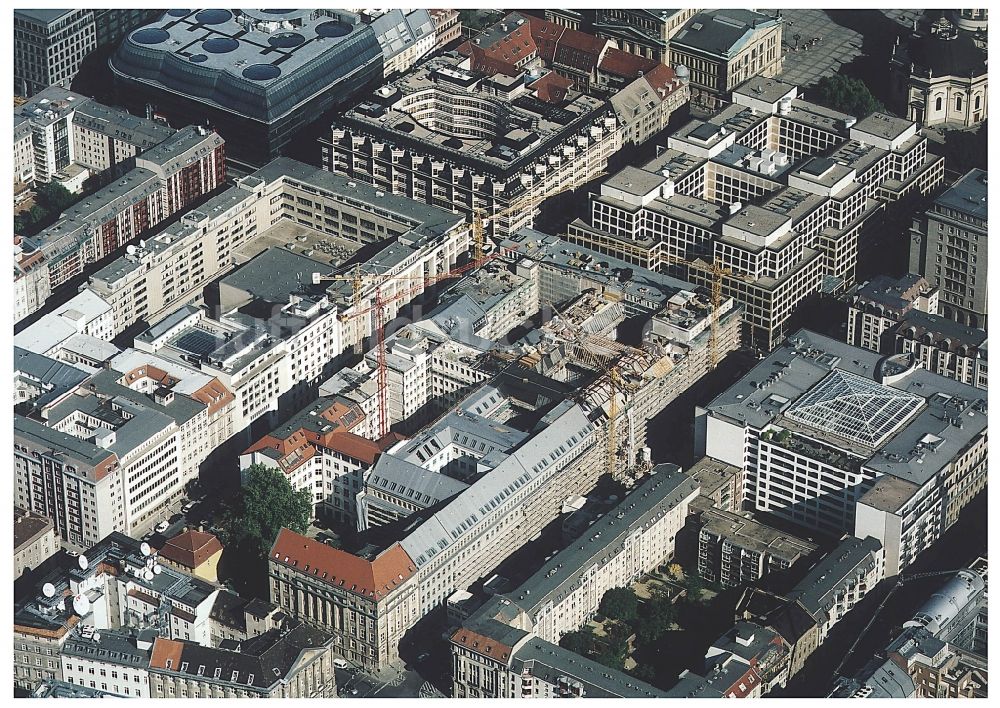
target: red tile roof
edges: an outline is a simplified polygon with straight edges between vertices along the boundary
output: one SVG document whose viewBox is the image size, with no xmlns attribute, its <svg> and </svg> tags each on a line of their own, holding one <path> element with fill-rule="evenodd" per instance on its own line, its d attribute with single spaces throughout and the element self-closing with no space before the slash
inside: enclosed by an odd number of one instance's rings
<svg viewBox="0 0 1000 708">
<path fill-rule="evenodd" d="M 658 61 L 640 56 L 612 47 L 604 55 L 599 66 L 600 70 L 609 74 L 629 79 L 637 78 L 640 74 L 648 73 L 661 65 Z"/>
<path fill-rule="evenodd" d="M 184 647 L 183 642 L 162 638 L 164 637 L 157 637 L 154 642 L 149 663 L 149 668 L 167 669 L 166 661 L 171 660 L 171 669 L 178 670 L 180 660 Z"/>
<path fill-rule="evenodd" d="M 658 64 L 653 70 L 645 74 L 644 77 L 649 84 L 658 94 L 663 91 L 663 96 L 672 92 L 676 89 L 675 83 L 676 75 L 672 68 L 662 64 Z"/>
<path fill-rule="evenodd" d="M 461 627 L 451 636 L 451 641 L 485 656 L 504 661 L 508 659 L 513 648 L 493 639 Z"/>
<path fill-rule="evenodd" d="M 396 542 L 371 561 L 283 528 L 271 549 L 270 560 L 338 587 L 368 599 L 381 600 L 416 572 L 415 564 L 402 547 Z"/>
<path fill-rule="evenodd" d="M 181 534 L 167 541 L 158 553 L 167 559 L 188 568 L 195 569 L 224 548 L 216 536 L 210 533 L 191 530 Z"/>
<path fill-rule="evenodd" d="M 537 92 L 537 97 L 542 101 L 553 104 L 557 104 L 562 103 L 565 99 L 569 90 L 573 84 L 571 80 L 561 76 L 554 71 L 550 71 L 532 84 L 529 86 Z"/>
</svg>

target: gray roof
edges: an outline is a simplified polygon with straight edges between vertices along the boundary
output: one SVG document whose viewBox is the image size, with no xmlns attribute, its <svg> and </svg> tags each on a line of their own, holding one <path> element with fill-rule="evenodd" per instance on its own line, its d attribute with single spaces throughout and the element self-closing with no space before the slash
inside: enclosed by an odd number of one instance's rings
<svg viewBox="0 0 1000 708">
<path fill-rule="evenodd" d="M 985 397 L 982 390 L 920 368 L 915 368 L 898 380 L 878 385 L 892 390 L 906 397 L 920 398 L 924 401 L 875 449 L 832 433 L 828 430 L 789 419 L 784 414 L 835 371 L 847 372 L 848 378 L 859 377 L 875 383 L 886 363 L 881 355 L 805 330 L 799 330 L 733 385 L 708 404 L 709 413 L 758 430 L 772 423 L 795 428 L 834 447 L 857 456 L 868 469 L 923 484 L 946 465 L 987 427 Z"/>
<path fill-rule="evenodd" d="M 564 400 L 554 408 L 547 417 L 545 426 L 521 443 L 519 447 L 494 469 L 482 476 L 445 506 L 411 532 L 400 544 L 417 566 L 421 567 L 463 535 L 479 527 L 479 522 L 490 515 L 495 507 L 521 487 L 537 477 L 544 474 L 549 466 L 565 455 L 576 457 L 594 436 L 593 427 L 580 405 Z"/>
<path fill-rule="evenodd" d="M 731 56 L 742 48 L 758 28 L 773 26 L 779 21 L 772 17 L 747 10 L 715 10 L 699 13 L 687 22 L 684 27 L 671 41 L 672 46 L 690 48 L 707 53 L 725 56 Z"/>
<path fill-rule="evenodd" d="M 912 298 L 908 299 L 904 296 L 911 292 L 914 297 L 918 294 L 921 281 L 926 284 L 926 280 L 920 274 L 909 273 L 899 278 L 893 278 L 881 274 L 877 275 L 857 289 L 856 294 L 859 299 L 863 301 L 877 303 L 901 313 L 906 311 L 912 306 Z"/>
<path fill-rule="evenodd" d="M 63 17 L 78 10 L 72 9 L 54 9 L 26 8 L 24 9 L 15 9 L 14 13 L 16 17 L 44 24 L 50 24 Z"/>
<path fill-rule="evenodd" d="M 872 537 L 861 539 L 851 536 L 842 540 L 838 546 L 817 563 L 797 585 L 786 595 L 790 600 L 800 602 L 805 609 L 816 618 L 825 617 L 832 606 L 837 593 L 855 580 L 858 576 L 876 563 L 875 555 L 881 550 L 882 546 L 878 540 Z"/>
<path fill-rule="evenodd" d="M 701 528 L 737 547 L 793 563 L 802 557 L 808 556 L 818 548 L 815 544 L 782 531 L 773 528 L 753 519 L 734 513 L 714 508 L 707 508 L 701 511 Z"/>
<path fill-rule="evenodd" d="M 697 493 L 699 489 L 697 482 L 681 472 L 675 464 L 659 464 L 654 474 L 644 479 L 627 494 L 622 501 L 585 530 L 584 536 L 557 553 L 517 589 L 505 596 L 531 616 L 549 601 L 557 604 L 581 582 L 581 578 L 595 568 L 611 562 L 626 539 L 638 530 L 651 524 L 660 516 L 669 512 Z"/>
<path fill-rule="evenodd" d="M 20 415 L 14 415 L 14 436 L 28 441 L 38 449 L 45 450 L 54 450 L 87 465 L 94 466 L 114 456 L 112 451 L 104 449 L 66 433 L 50 428 L 43 424 Z"/>
<path fill-rule="evenodd" d="M 127 630 L 116 630 L 102 629 L 94 634 L 98 639 L 82 637 L 78 630 L 66 640 L 61 651 L 62 655 L 128 667 L 147 667 L 152 651 L 138 648 L 135 635 Z"/>
<path fill-rule="evenodd" d="M 916 690 L 915 685 L 907 672 L 894 663 L 891 659 L 875 659 L 871 660 L 855 678 L 841 678 L 834 687 L 829 696 L 836 698 L 869 698 L 876 699 L 899 698 L 912 698 Z"/>
<path fill-rule="evenodd" d="M 975 168 L 968 172 L 938 197 L 934 200 L 936 205 L 961 212 L 974 218 L 985 222 L 988 214 L 987 195 L 987 171 Z"/>
<path fill-rule="evenodd" d="M 311 278 L 313 273 L 325 274 L 328 269 L 326 264 L 283 248 L 269 248 L 259 254 L 251 260 L 237 268 L 220 280 L 220 284 L 246 292 L 254 300 L 261 300 L 272 303 L 288 303 L 291 294 L 318 294 L 322 292 L 322 286 L 313 286 Z"/>
<path fill-rule="evenodd" d="M 390 455 L 381 455 L 373 468 L 365 476 L 365 494 L 371 489 L 378 489 L 387 495 L 401 498 L 420 507 L 426 508 L 451 497 L 466 489 L 470 485 L 442 473 L 425 469 L 417 465 Z M 386 500 L 379 498 L 374 504 L 382 504 Z"/>
<path fill-rule="evenodd" d="M 131 115 L 125 111 L 109 107 L 92 100 L 77 107 L 73 119 L 73 124 L 78 124 L 92 131 L 103 133 L 114 139 L 130 143 L 144 149 L 154 146 L 172 136 L 176 131 L 163 123 Z"/>
<path fill-rule="evenodd" d="M 265 122 L 274 122 L 317 94 L 330 91 L 359 74 L 375 76 L 381 73 L 382 53 L 373 30 L 353 14 L 341 11 L 235 10 L 170 10 L 157 21 L 129 33 L 111 60 L 111 69 L 136 81 Z M 272 23 L 271 31 L 258 29 L 259 23 Z M 275 23 L 289 23 L 285 28 Z"/>
<path fill-rule="evenodd" d="M 385 58 L 392 58 L 406 50 L 419 40 L 435 32 L 434 23 L 426 9 L 416 9 L 405 13 L 398 9 L 392 9 L 372 21 L 371 26 L 377 37 Z"/>
<path fill-rule="evenodd" d="M 98 689 L 52 679 L 43 679 L 34 689 L 31 695 L 32 698 L 90 698 L 125 697 Z"/>
<path fill-rule="evenodd" d="M 900 332 L 911 326 L 917 328 L 918 334 L 929 333 L 940 336 L 934 337 L 936 341 L 946 338 L 950 340 L 953 346 L 969 345 L 971 347 L 978 347 L 986 341 L 987 335 L 985 330 L 967 326 L 946 317 L 931 314 L 917 310 L 911 310 L 905 314 L 895 331 Z"/>
<path fill-rule="evenodd" d="M 610 668 L 554 644 L 536 638 L 532 638 L 516 649 L 511 658 L 510 671 L 518 675 L 525 669 L 530 669 L 532 676 L 547 683 L 556 684 L 559 679 L 564 677 L 582 683 L 584 697 L 599 698 L 659 698 L 667 695 L 662 691 L 625 673 Z"/>
<path fill-rule="evenodd" d="M 40 354 L 15 346 L 14 351 L 14 372 L 43 384 L 49 389 L 35 401 L 35 405 L 42 406 L 85 380 L 89 374 L 80 369 Z"/>
</svg>

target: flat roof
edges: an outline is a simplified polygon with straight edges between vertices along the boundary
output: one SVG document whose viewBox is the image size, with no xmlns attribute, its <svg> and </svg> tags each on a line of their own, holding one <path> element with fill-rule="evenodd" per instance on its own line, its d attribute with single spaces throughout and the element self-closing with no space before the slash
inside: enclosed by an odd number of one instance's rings
<svg viewBox="0 0 1000 708">
<path fill-rule="evenodd" d="M 655 190 L 667 181 L 662 175 L 649 172 L 643 169 L 631 166 L 627 166 L 604 181 L 602 185 L 636 196 L 642 197 Z"/>
<path fill-rule="evenodd" d="M 686 47 L 713 54 L 728 56 L 740 50 L 757 30 L 772 27 L 780 22 L 777 18 L 748 10 L 727 10 L 704 11 L 691 18 L 671 41 L 671 46 Z"/>
<path fill-rule="evenodd" d="M 867 133 L 891 140 L 900 136 L 914 125 L 912 121 L 880 112 L 875 112 L 860 120 L 853 126 L 853 130 Z"/>
<path fill-rule="evenodd" d="M 946 208 L 955 210 L 986 222 L 988 212 L 988 204 L 987 171 L 975 168 L 966 173 L 948 189 L 935 199 L 935 205 Z"/>
</svg>

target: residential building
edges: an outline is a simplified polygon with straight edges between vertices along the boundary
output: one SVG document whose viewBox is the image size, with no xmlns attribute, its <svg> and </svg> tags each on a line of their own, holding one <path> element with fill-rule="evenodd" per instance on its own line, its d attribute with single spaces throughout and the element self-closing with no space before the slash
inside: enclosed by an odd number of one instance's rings
<svg viewBox="0 0 1000 708">
<path fill-rule="evenodd" d="M 923 274 L 931 284 L 940 290 L 940 314 L 961 324 L 987 330 L 987 278 L 985 274 L 987 259 L 987 171 L 973 168 L 935 199 L 925 212 L 915 217 L 912 225 L 909 268 L 911 272 Z"/>
<path fill-rule="evenodd" d="M 420 201 L 457 210 L 469 216 L 482 212 L 488 233 L 503 238 L 531 224 L 539 201 L 588 181 L 607 167 L 608 159 L 625 144 L 639 144 L 666 127 L 671 115 L 687 101 L 687 88 L 667 65 L 649 64 L 624 52 L 613 54 L 610 42 L 527 15 L 512 12 L 501 22 L 460 47 L 459 52 L 436 57 L 374 93 L 335 121 L 328 139 L 321 140 L 323 168 Z M 518 45 L 516 57 L 506 49 Z"/>
<path fill-rule="evenodd" d="M 37 251 L 25 252 L 23 240 L 20 236 L 14 235 L 14 280 L 13 309 L 15 322 L 19 322 L 33 312 L 40 309 L 51 293 L 51 289 L 47 266 L 43 254 Z"/>
<path fill-rule="evenodd" d="M 820 644 L 820 625 L 824 618 L 820 615 L 820 622 L 810 613 L 800 601 L 796 601 L 753 587 L 748 587 L 736 607 L 736 621 L 749 620 L 766 627 L 781 637 L 788 650 L 788 678 L 795 676 L 804 666 L 806 662 Z"/>
<path fill-rule="evenodd" d="M 627 52 L 652 59 L 667 65 L 673 65 L 669 49 L 671 40 L 698 11 L 694 9 L 673 10 L 667 9 L 597 9 L 594 24 L 594 30 L 598 37 L 605 38 L 615 41 L 620 49 Z"/>
<path fill-rule="evenodd" d="M 938 374 L 986 390 L 988 381 L 987 336 L 985 331 L 960 324 L 950 319 L 917 311 L 906 315 L 903 320 L 888 332 L 893 339 L 891 353 L 912 354 L 921 367 Z"/>
<path fill-rule="evenodd" d="M 18 9 L 14 15 L 14 90 L 17 95 L 29 97 L 52 85 L 68 88 L 76 75 L 84 58 L 97 47 L 97 34 L 94 18 L 94 11 L 90 9 Z"/>
<path fill-rule="evenodd" d="M 55 679 L 44 679 L 34 687 L 31 693 L 31 698 L 100 698 L 111 697 L 115 698 L 122 697 L 111 693 L 87 687 L 79 686 Z"/>
<path fill-rule="evenodd" d="M 819 549 L 814 543 L 770 527 L 753 519 L 749 512 L 737 513 L 713 508 L 700 498 L 692 506 L 693 522 L 698 531 L 698 576 L 726 587 L 738 587 L 753 583 L 768 573 L 786 570 L 801 560 L 811 557 Z"/>
<path fill-rule="evenodd" d="M 462 37 L 462 24 L 457 10 L 451 9 L 430 9 L 428 11 L 434 24 L 435 40 L 434 53 L 441 50 Z"/>
<path fill-rule="evenodd" d="M 86 379 L 89 374 L 80 368 L 63 363 L 49 357 L 31 352 L 14 345 L 14 391 L 13 404 L 15 412 L 27 414 L 53 400 L 60 397 Z"/>
<path fill-rule="evenodd" d="M 64 304 L 20 331 L 14 336 L 14 344 L 25 351 L 67 364 L 86 372 L 93 373 L 121 351 L 109 341 L 117 334 L 113 328 L 111 306 L 102 298 L 88 289 L 84 289 Z"/>
<path fill-rule="evenodd" d="M 700 496 L 706 499 L 713 508 L 726 512 L 739 513 L 743 508 L 744 497 L 743 486 L 743 469 L 709 457 L 703 457 L 685 471 L 699 484 L 701 489 Z"/>
<path fill-rule="evenodd" d="M 260 166 L 277 156 L 300 130 L 336 105 L 348 102 L 354 94 L 371 81 L 382 76 L 382 52 L 375 31 L 356 14 L 337 10 L 241 10 L 168 10 L 160 19 L 129 34 L 109 61 L 114 80 L 128 106 L 140 114 L 159 114 L 177 126 L 208 121 L 231 143 L 229 157 L 244 165 Z M 200 33 L 195 45 L 189 40 L 194 31 Z"/>
<path fill-rule="evenodd" d="M 53 569 L 34 590 L 14 605 L 14 673 L 16 686 L 29 689 L 43 679 L 58 679 L 62 673 L 60 654 L 65 644 L 72 639 L 74 627 L 92 627 L 98 633 L 105 630 L 153 629 L 162 637 L 188 640 L 208 645 L 210 641 L 210 612 L 219 589 L 187 574 L 179 573 L 158 563 L 158 556 L 142 543 L 114 531 L 77 558 L 66 557 L 69 565 Z"/>
<path fill-rule="evenodd" d="M 337 694 L 334 672 L 334 635 L 301 623 L 289 623 L 239 643 L 237 650 L 214 648 L 191 642 L 160 637 L 156 638 L 149 663 L 150 696 L 156 698 L 335 698 Z"/>
<path fill-rule="evenodd" d="M 782 32 L 783 23 L 780 17 L 771 16 L 748 10 L 707 10 L 691 16 L 669 41 L 670 66 L 685 66 L 689 73 L 693 103 L 712 109 L 719 107 L 722 101 L 727 101 L 735 88 L 753 77 L 771 78 L 781 72 L 783 57 Z"/>
<path fill-rule="evenodd" d="M 789 648 L 782 637 L 771 629 L 752 622 L 741 620 L 714 642 L 708 649 L 701 675 L 686 670 L 681 674 L 679 682 L 667 693 L 668 697 L 701 698 L 758 698 L 768 693 L 776 687 L 783 687 L 789 677 Z"/>
<path fill-rule="evenodd" d="M 885 649 L 889 659 L 906 671 L 913 683 L 916 697 L 933 698 L 983 698 L 987 696 L 988 675 L 985 662 L 978 661 L 938 638 L 924 628 L 908 627 Z"/>
<path fill-rule="evenodd" d="M 211 647 L 230 647 L 244 640 L 254 637 L 281 626 L 288 616 L 272 603 L 258 599 L 245 599 L 227 590 L 220 590 L 210 614 L 211 638 Z"/>
<path fill-rule="evenodd" d="M 371 24 L 382 51 L 383 59 L 383 71 L 386 78 L 409 71 L 412 67 L 436 48 L 436 25 L 428 10 L 420 9 L 405 11 L 395 9 L 384 11 L 372 19 Z"/>
<path fill-rule="evenodd" d="M 509 397 L 494 386 L 485 386 L 468 397 L 459 407 L 465 414 L 485 416 L 499 423 L 509 422 L 514 410 L 528 411 L 537 408 L 526 430 L 530 436 L 511 452 L 489 456 L 477 449 L 475 455 L 488 470 L 447 501 L 413 515 L 400 540 L 359 557 L 283 529 L 269 555 L 271 600 L 292 614 L 323 627 L 329 627 L 341 637 L 341 649 L 347 659 L 361 666 L 378 667 L 396 659 L 400 640 L 422 618 L 445 603 L 447 597 L 482 576 L 559 514 L 561 503 L 573 490 L 593 486 L 602 468 L 595 461 L 603 451 L 594 446 L 596 431 L 579 404 L 540 397 L 536 406 L 523 407 L 526 401 Z M 431 470 L 444 459 L 428 457 L 422 466 Z M 519 376 L 503 384 L 504 388 L 520 386 Z"/>
<path fill-rule="evenodd" d="M 904 36 L 894 44 L 890 60 L 890 87 L 897 112 L 922 126 L 944 125 L 950 127 L 973 128 L 988 119 L 988 84 L 985 22 L 966 22 L 960 17 L 947 18 L 941 15 L 931 22 L 932 10 L 919 22 L 910 36 Z"/>
<path fill-rule="evenodd" d="M 47 559 L 56 553 L 59 549 L 53 522 L 48 518 L 15 506 L 13 527 L 14 535 L 14 579 L 19 578 L 25 571 L 37 568 Z"/>
<path fill-rule="evenodd" d="M 789 600 L 800 605 L 814 618 L 819 629 L 819 643 L 823 642 L 829 634 L 830 629 L 885 577 L 884 551 L 879 541 L 871 537 L 861 539 L 854 537 L 845 537 L 838 546 L 817 563 L 809 572 L 786 596 Z"/>
<path fill-rule="evenodd" d="M 149 664 L 153 643 L 156 636 L 152 630 L 145 630 L 137 633 L 133 631 L 104 629 L 97 631 L 93 625 L 81 624 L 75 628 L 72 634 L 62 646 L 60 658 L 62 680 L 76 687 L 95 690 L 129 698 L 149 698 Z"/>
<path fill-rule="evenodd" d="M 912 356 L 886 357 L 801 329 L 735 384 L 696 413 L 696 450 L 744 469 L 746 495 L 751 508 L 766 511 L 808 528 L 879 539 L 884 549 L 886 578 L 897 575 L 957 520 L 962 509 L 986 484 L 987 405 L 982 390 L 919 368 Z"/>
<path fill-rule="evenodd" d="M 15 486 L 17 503 L 53 520 L 59 537 L 78 547 L 91 546 L 115 530 L 130 534 L 145 531 L 162 519 L 166 503 L 180 495 L 186 482 L 198 476 L 199 466 L 215 448 L 232 435 L 233 394 L 215 378 L 129 350 L 111 361 L 110 365 L 60 398 L 39 408 L 35 419 L 15 415 Z"/>
<path fill-rule="evenodd" d="M 846 328 L 848 344 L 882 353 L 895 353 L 888 340 L 892 337 L 885 334 L 913 310 L 937 315 L 939 290 L 931 286 L 924 277 L 911 273 L 900 278 L 894 279 L 884 275 L 878 275 L 853 290 L 846 298 L 848 302 L 848 314 Z"/>
<path fill-rule="evenodd" d="M 858 676 L 850 679 L 839 679 L 828 697 L 857 699 L 866 698 L 878 699 L 913 698 L 916 694 L 916 687 L 907 672 L 890 659 L 882 660 L 874 659 L 865 666 Z"/>
<path fill-rule="evenodd" d="M 218 583 L 218 564 L 224 549 L 216 535 L 196 530 L 188 530 L 167 540 L 158 551 L 158 557 L 161 563 L 176 570 L 187 573 L 212 583 Z"/>
<path fill-rule="evenodd" d="M 650 270 L 665 271 L 707 287 L 720 277 L 724 296 L 733 297 L 744 306 L 749 340 L 770 351 L 788 332 L 790 316 L 803 300 L 820 291 L 834 293 L 853 284 L 859 248 L 871 217 L 908 193 L 929 193 L 943 178 L 943 161 L 927 153 L 927 141 L 911 123 L 877 115 L 858 122 L 852 117 L 800 100 L 796 87 L 778 80 L 756 78 L 732 91 L 732 103 L 707 121 L 692 121 L 668 137 L 667 149 L 640 168 L 628 167 L 604 181 L 598 194 L 591 194 L 590 214 L 569 224 L 566 241 Z"/>
<path fill-rule="evenodd" d="M 698 485 L 673 465 L 663 464 L 657 466 L 613 508 L 584 531 L 584 535 L 553 555 L 527 580 L 515 590 L 495 596 L 453 633 L 451 638 L 453 654 L 460 656 L 461 634 L 469 630 L 488 637 L 494 623 L 502 623 L 530 632 L 534 638 L 557 645 L 563 634 L 577 630 L 597 612 L 604 593 L 612 588 L 628 587 L 645 574 L 673 559 L 677 533 L 684 524 L 690 504 L 698 495 Z M 469 667 L 458 667 L 458 675 L 470 675 Z"/>
<path fill-rule="evenodd" d="M 51 292 L 82 272 L 87 265 L 100 260 L 174 214 L 190 207 L 203 196 L 221 185 L 225 179 L 224 145 L 221 137 L 202 128 L 191 127 L 177 132 L 163 142 L 135 157 L 135 167 L 118 180 L 70 207 L 57 222 L 31 238 L 21 239 L 24 253 L 39 252 L 43 258 L 40 266 L 48 280 L 47 289 Z"/>
</svg>

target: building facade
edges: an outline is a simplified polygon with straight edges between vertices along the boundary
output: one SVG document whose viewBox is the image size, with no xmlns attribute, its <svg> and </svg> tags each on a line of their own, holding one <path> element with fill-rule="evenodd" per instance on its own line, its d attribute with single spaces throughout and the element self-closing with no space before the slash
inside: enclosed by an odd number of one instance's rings
<svg viewBox="0 0 1000 708">
<path fill-rule="evenodd" d="M 649 9 L 597 9 L 594 24 L 594 30 L 598 37 L 605 38 L 615 41 L 620 49 L 627 52 L 652 59 L 668 65 L 672 64 L 669 48 L 671 40 L 698 11 L 693 9 L 675 10 Z"/>
<path fill-rule="evenodd" d="M 928 281 L 940 291 L 940 314 L 961 324 L 987 330 L 987 280 L 984 271 L 988 253 L 986 234 L 988 206 L 987 201 L 987 171 L 973 168 L 937 198 L 925 212 L 915 217 L 911 228 L 910 271 L 924 275 Z"/>
<path fill-rule="evenodd" d="M 848 313 L 846 327 L 846 336 L 848 344 L 878 352 L 889 353 L 887 332 L 902 320 L 907 313 L 914 310 L 936 315 L 938 310 L 938 290 L 934 288 L 920 275 L 909 274 L 896 280 L 882 274 L 861 285 L 848 295 Z"/>
<path fill-rule="evenodd" d="M 46 517 L 38 515 L 15 506 L 14 511 L 14 572 L 13 576 L 16 580 L 27 570 L 38 568 L 44 561 L 56 553 L 59 549 L 59 543 L 56 537 L 54 523 Z"/>
<path fill-rule="evenodd" d="M 63 10 L 44 9 L 36 10 L 24 9 L 16 12 L 14 18 L 14 90 L 17 95 L 29 97 L 52 85 L 68 88 L 76 75 L 84 58 L 97 47 L 97 35 L 93 9 Z"/>
</svg>

